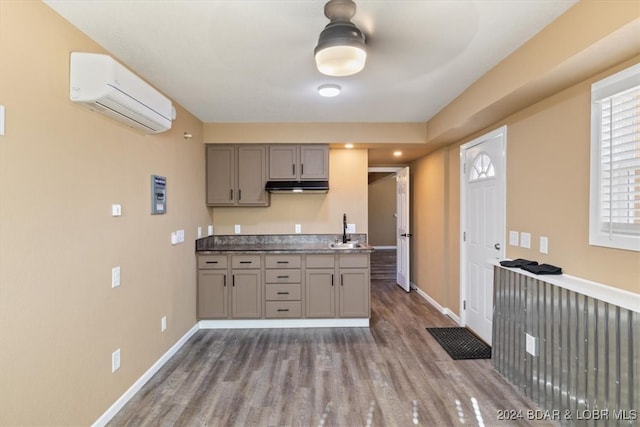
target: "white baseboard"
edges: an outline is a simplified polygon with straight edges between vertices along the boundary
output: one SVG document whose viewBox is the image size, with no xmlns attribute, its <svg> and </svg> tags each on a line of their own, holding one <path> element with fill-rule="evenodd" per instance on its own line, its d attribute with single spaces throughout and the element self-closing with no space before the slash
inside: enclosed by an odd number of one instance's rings
<svg viewBox="0 0 640 427">
<path fill-rule="evenodd" d="M 418 287 L 411 283 L 412 287 L 416 288 L 416 292 L 430 304 L 436 308 L 439 312 L 451 318 L 456 324 L 461 325 L 461 321 L 459 317 L 453 312 L 448 308 L 442 306 L 435 300 Z"/>
<path fill-rule="evenodd" d="M 198 325 L 200 329 L 253 329 L 276 328 L 314 328 L 337 327 L 369 327 L 369 318 L 355 318 L 339 319 L 329 318 L 327 319 L 256 319 L 220 320 L 201 320 Z"/>
<path fill-rule="evenodd" d="M 111 407 L 92 424 L 92 427 L 102 427 L 106 425 L 126 404 L 152 377 L 186 342 L 192 336 L 200 329 L 197 323 L 165 353 L 121 396 L 116 401 Z"/>
</svg>

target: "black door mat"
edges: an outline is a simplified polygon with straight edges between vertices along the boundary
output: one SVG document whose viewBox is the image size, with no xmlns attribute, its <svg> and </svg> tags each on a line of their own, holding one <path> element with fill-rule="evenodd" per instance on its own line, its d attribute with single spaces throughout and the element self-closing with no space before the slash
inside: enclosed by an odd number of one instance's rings
<svg viewBox="0 0 640 427">
<path fill-rule="evenodd" d="M 485 343 L 469 330 L 463 327 L 438 327 L 434 328 L 425 328 L 438 342 L 454 360 L 475 359 L 491 359 L 491 347 Z"/>
</svg>

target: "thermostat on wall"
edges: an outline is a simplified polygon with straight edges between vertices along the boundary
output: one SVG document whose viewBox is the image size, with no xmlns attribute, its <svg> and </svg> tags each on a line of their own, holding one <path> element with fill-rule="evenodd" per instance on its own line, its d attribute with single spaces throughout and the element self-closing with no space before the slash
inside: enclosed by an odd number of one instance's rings
<svg viewBox="0 0 640 427">
<path fill-rule="evenodd" d="M 166 177 L 151 175 L 151 197 L 152 201 L 151 206 L 151 214 L 166 214 Z"/>
</svg>

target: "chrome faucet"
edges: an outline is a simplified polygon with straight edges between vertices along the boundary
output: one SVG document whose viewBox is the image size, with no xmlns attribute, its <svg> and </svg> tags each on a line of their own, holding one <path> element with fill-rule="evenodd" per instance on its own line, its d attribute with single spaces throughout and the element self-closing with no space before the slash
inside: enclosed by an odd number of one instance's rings
<svg viewBox="0 0 640 427">
<path fill-rule="evenodd" d="M 343 214 L 343 230 L 342 243 L 347 243 L 348 239 L 347 238 L 347 218 L 346 214 L 347 213 Z"/>
</svg>

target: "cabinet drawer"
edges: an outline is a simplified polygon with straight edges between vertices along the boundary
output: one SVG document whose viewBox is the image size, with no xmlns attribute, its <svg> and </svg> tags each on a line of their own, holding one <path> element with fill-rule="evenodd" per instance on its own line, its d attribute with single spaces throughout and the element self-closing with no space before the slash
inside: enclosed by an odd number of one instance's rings
<svg viewBox="0 0 640 427">
<path fill-rule="evenodd" d="M 334 268 L 335 259 L 334 255 L 306 255 L 306 268 Z"/>
<path fill-rule="evenodd" d="M 261 267 L 261 259 L 260 255 L 233 255 L 231 259 L 232 267 L 234 269 L 256 269 Z"/>
<path fill-rule="evenodd" d="M 301 270 L 265 270 L 265 283 L 301 283 Z"/>
<path fill-rule="evenodd" d="M 301 298 L 301 284 L 273 284 L 271 285 L 266 285 L 266 300 L 269 301 L 287 300 L 292 301 L 299 301 Z"/>
<path fill-rule="evenodd" d="M 227 269 L 227 255 L 198 255 L 198 269 Z"/>
<path fill-rule="evenodd" d="M 265 262 L 266 268 L 281 268 L 279 269 L 288 268 L 301 268 L 301 255 L 265 255 Z"/>
<path fill-rule="evenodd" d="M 301 318 L 301 301 L 267 301 L 266 304 L 266 318 Z"/>
<path fill-rule="evenodd" d="M 351 255 L 339 255 L 339 264 L 340 268 L 365 268 L 369 266 L 369 258 L 368 254 L 355 254 Z"/>
</svg>

